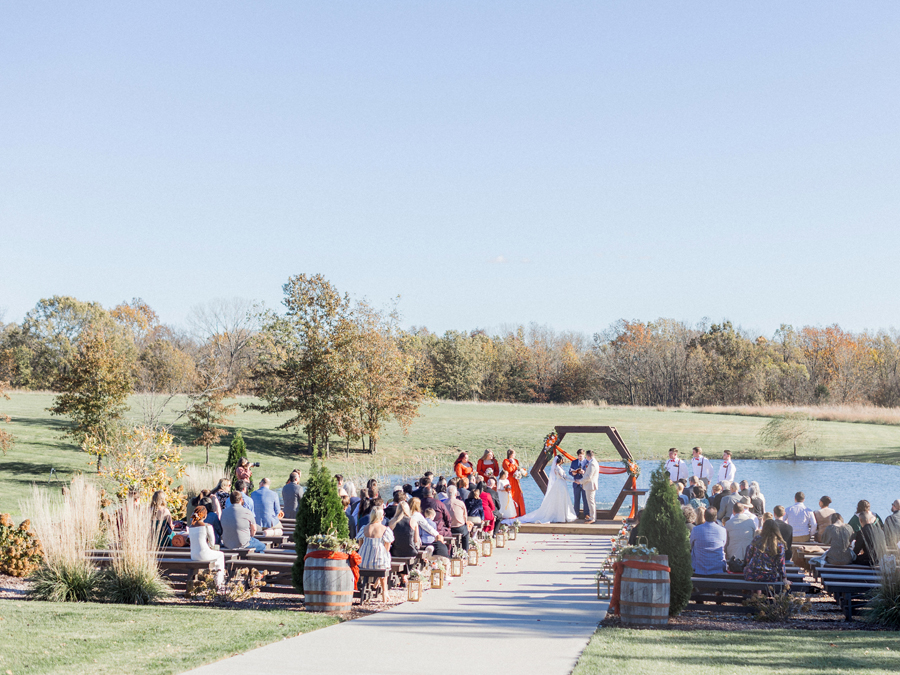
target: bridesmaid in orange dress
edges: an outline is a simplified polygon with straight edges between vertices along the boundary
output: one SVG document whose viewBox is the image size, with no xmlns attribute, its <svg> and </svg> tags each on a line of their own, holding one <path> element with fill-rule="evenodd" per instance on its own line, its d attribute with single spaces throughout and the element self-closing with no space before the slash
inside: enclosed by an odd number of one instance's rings
<svg viewBox="0 0 900 675">
<path fill-rule="evenodd" d="M 469 460 L 467 452 L 461 452 L 454 464 L 454 472 L 458 478 L 467 478 L 475 471 Z"/>
<path fill-rule="evenodd" d="M 477 461 L 477 474 L 486 480 L 487 478 L 487 470 L 492 469 L 492 475 L 496 480 L 499 476 L 500 470 L 500 464 L 494 456 L 492 450 L 488 449 L 481 458 Z"/>
<path fill-rule="evenodd" d="M 519 469 L 519 464 L 515 457 L 515 450 L 511 449 L 507 451 L 507 459 L 503 461 L 503 469 L 507 471 L 511 494 L 515 505 L 517 517 L 525 514 L 526 510 L 523 496 L 516 473 Z"/>
</svg>

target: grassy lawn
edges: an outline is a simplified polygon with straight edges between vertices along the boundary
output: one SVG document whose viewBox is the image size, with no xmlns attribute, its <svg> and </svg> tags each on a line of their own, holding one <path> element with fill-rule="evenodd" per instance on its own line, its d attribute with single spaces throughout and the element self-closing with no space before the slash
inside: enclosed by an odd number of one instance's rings
<svg viewBox="0 0 900 675">
<path fill-rule="evenodd" d="M 238 611 L 206 608 L 171 606 L 132 607 L 91 604 L 1 601 L 0 610 L 0 673 L 27 674 L 124 673 L 177 673 L 279 640 L 337 623 L 338 619 L 329 616 L 288 611 Z"/>
<path fill-rule="evenodd" d="M 592 638 L 574 671 L 575 675 L 593 675 L 597 673 L 615 673 L 619 675 L 695 675 L 699 673 L 724 673 L 739 675 L 763 673 L 775 675 L 805 675 L 815 673 L 877 675 L 900 672 L 900 649 L 896 632 L 850 632 L 787 630 L 755 630 L 737 634 L 725 631 L 660 631 L 601 628 Z"/>
<path fill-rule="evenodd" d="M 699 444 L 713 457 L 728 447 L 740 457 L 787 459 L 789 452 L 766 452 L 757 445 L 757 433 L 769 419 L 744 415 L 724 415 L 690 411 L 631 408 L 501 404 L 443 403 L 424 408 L 407 436 L 395 425 L 387 426 L 375 457 L 354 450 L 347 461 L 342 450 L 328 464 L 336 471 L 373 475 L 398 472 L 436 456 L 448 468 L 452 457 L 462 448 L 480 455 L 486 447 L 502 450 L 513 446 L 529 462 L 541 448 L 544 435 L 556 424 L 614 425 L 637 459 L 664 458 L 667 447 L 676 446 L 685 450 Z M 0 401 L 0 412 L 12 416 L 13 424 L 6 427 L 16 435 L 16 445 L 6 457 L 0 457 L 0 510 L 19 514 L 18 504 L 34 482 L 47 485 L 52 467 L 65 480 L 75 471 L 94 472 L 92 460 L 61 435 L 68 421 L 45 412 L 52 403 L 53 394 L 13 392 L 11 401 Z M 801 456 L 808 459 L 835 459 L 900 464 L 900 427 L 879 424 L 821 421 L 813 423 L 818 442 L 813 449 L 801 449 Z M 278 431 L 279 418 L 254 412 L 237 411 L 230 429 L 242 428 L 252 460 L 263 464 L 253 472 L 256 478 L 267 476 L 280 486 L 295 466 L 307 473 L 309 461 L 297 453 L 304 439 L 293 432 Z M 583 436 L 564 441 L 566 449 L 581 447 L 599 450 L 601 459 L 618 459 L 605 437 Z M 212 447 L 210 460 L 223 465 L 231 437 L 226 437 L 224 445 Z M 204 462 L 204 449 L 187 445 L 184 455 L 187 462 Z M 189 430 L 183 424 L 174 427 L 181 442 L 190 442 Z M 132 400 L 132 416 L 139 421 L 139 401 Z"/>
</svg>

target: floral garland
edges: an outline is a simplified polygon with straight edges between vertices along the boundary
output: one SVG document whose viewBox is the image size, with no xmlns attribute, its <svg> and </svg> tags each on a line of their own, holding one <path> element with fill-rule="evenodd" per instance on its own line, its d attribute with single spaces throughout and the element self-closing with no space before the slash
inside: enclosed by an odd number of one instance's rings
<svg viewBox="0 0 900 675">
<path fill-rule="evenodd" d="M 641 474 L 641 470 L 639 466 L 635 461 L 628 459 L 624 459 L 623 462 L 629 475 L 630 476 L 636 478 Z"/>
<path fill-rule="evenodd" d="M 337 552 L 350 553 L 356 551 L 358 547 L 358 541 L 347 538 L 340 538 L 333 532 L 326 534 L 317 534 L 307 538 L 307 546 L 330 551 Z"/>
<path fill-rule="evenodd" d="M 553 446 L 558 440 L 558 436 L 555 430 L 553 430 L 545 436 L 544 443 L 544 448 L 547 449 Z"/>
</svg>

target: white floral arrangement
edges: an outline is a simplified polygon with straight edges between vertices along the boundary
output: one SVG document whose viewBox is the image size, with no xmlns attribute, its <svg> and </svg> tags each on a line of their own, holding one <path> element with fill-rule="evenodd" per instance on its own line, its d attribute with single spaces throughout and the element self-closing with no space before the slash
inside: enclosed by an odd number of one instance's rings
<svg viewBox="0 0 900 675">
<path fill-rule="evenodd" d="M 525 469 L 521 468 L 514 473 L 515 479 L 520 480 L 528 476 L 528 472 Z"/>
</svg>

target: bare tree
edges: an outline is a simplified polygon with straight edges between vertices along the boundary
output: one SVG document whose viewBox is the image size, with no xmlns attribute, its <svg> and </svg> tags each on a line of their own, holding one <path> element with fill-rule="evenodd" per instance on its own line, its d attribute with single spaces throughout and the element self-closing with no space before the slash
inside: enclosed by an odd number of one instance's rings
<svg viewBox="0 0 900 675">
<path fill-rule="evenodd" d="M 237 391 L 249 370 L 251 342 L 258 329 L 258 314 L 254 302 L 241 298 L 215 299 L 205 304 L 195 306 L 189 319 L 191 329 L 197 339 L 210 345 L 213 351 L 213 356 L 226 376 L 225 388 L 231 391 Z"/>
</svg>

